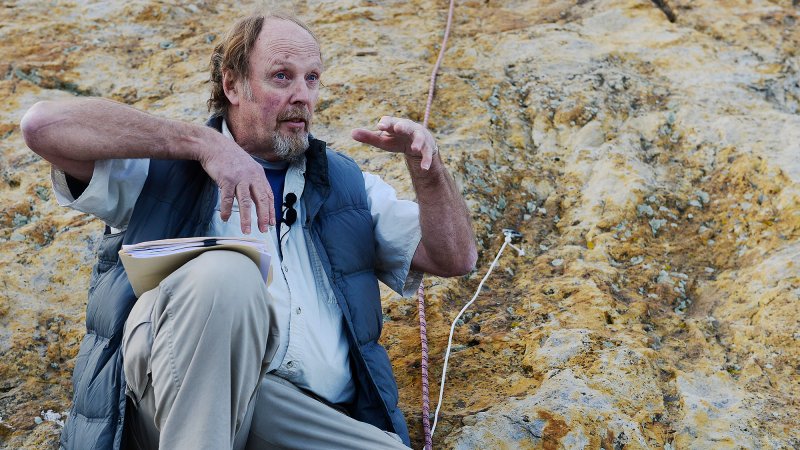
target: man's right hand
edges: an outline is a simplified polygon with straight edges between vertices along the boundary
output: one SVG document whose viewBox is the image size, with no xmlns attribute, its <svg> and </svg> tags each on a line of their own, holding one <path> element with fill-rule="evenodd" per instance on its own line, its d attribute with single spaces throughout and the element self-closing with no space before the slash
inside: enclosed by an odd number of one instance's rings
<svg viewBox="0 0 800 450">
<path fill-rule="evenodd" d="M 241 226 L 242 233 L 247 234 L 251 233 L 251 208 L 255 205 L 258 223 L 258 228 L 262 233 L 267 231 L 268 226 L 274 226 L 276 222 L 273 193 L 265 175 L 263 168 L 247 153 L 232 140 L 223 137 L 226 142 L 220 147 L 208 149 L 198 158 L 204 169 L 220 189 L 220 212 L 222 221 L 227 221 L 231 215 L 234 199 L 238 201 Z"/>
<path fill-rule="evenodd" d="M 95 161 L 111 159 L 141 158 L 198 160 L 208 174 L 221 190 L 221 219 L 228 221 L 235 197 L 239 201 L 242 233 L 249 234 L 251 230 L 251 209 L 255 203 L 259 230 L 266 232 L 268 226 L 276 223 L 272 191 L 261 166 L 234 141 L 207 127 L 153 116 L 120 103 L 98 98 L 80 98 L 36 103 L 24 116 L 21 125 L 26 143 L 32 150 L 69 175 L 87 183 L 91 180 Z"/>
</svg>

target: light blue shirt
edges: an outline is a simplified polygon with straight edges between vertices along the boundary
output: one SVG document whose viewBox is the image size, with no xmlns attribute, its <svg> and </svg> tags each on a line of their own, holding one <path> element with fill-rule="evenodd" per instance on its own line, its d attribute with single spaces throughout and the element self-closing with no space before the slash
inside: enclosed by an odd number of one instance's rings
<svg viewBox="0 0 800 450">
<path fill-rule="evenodd" d="M 273 257 L 273 280 L 267 290 L 276 305 L 281 344 L 268 370 L 315 394 L 332 403 L 351 401 L 355 392 L 349 362 L 349 349 L 344 331 L 342 314 L 319 258 L 307 230 L 303 228 L 306 213 L 302 196 L 305 183 L 305 159 L 288 166 L 283 194 L 296 193 L 298 200 L 295 204 L 299 219 L 290 227 L 280 224 L 282 262 L 277 257 L 278 238 L 272 226 L 263 234 L 256 227 L 249 236 L 265 240 Z M 421 280 L 421 274 L 410 270 L 411 260 L 421 238 L 418 204 L 397 199 L 394 189 L 373 174 L 363 173 L 370 210 L 373 218 L 377 261 L 376 274 L 381 281 L 403 296 L 413 295 Z M 125 229 L 149 171 L 149 159 L 96 161 L 91 183 L 77 199 L 72 198 L 63 173 L 54 168 L 52 174 L 54 189 L 59 204 L 96 216 L 115 229 Z M 234 203 L 232 215 L 226 223 L 220 219 L 219 200 L 208 230 L 209 236 L 242 236 L 238 205 Z M 223 121 L 223 135 L 231 136 Z M 253 209 L 251 223 L 258 223 Z"/>
</svg>

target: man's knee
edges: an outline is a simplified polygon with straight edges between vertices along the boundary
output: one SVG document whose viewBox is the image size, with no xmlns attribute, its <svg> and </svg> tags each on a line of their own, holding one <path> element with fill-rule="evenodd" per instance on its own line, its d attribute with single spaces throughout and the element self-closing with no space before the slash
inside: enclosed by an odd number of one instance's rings
<svg viewBox="0 0 800 450">
<path fill-rule="evenodd" d="M 203 313 L 212 313 L 217 315 L 266 314 L 267 294 L 266 286 L 257 267 L 250 258 L 240 253 L 231 251 L 210 251 L 202 254 L 186 264 L 162 282 L 161 288 L 170 292 L 170 302 L 181 301 L 192 303 L 191 307 Z"/>
</svg>

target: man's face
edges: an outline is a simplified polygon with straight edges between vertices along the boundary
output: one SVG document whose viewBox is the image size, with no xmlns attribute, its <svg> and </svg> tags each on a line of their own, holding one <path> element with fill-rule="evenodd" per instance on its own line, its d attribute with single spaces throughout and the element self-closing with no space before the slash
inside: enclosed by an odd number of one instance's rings
<svg viewBox="0 0 800 450">
<path fill-rule="evenodd" d="M 290 21 L 275 19 L 267 19 L 250 55 L 250 72 L 247 83 L 237 79 L 234 96 L 228 95 L 231 102 L 228 112 L 228 120 L 237 143 L 250 153 L 270 160 L 296 160 L 308 148 L 308 137 L 314 108 L 318 98 L 319 80 L 323 68 L 318 44 L 307 31 Z"/>
</svg>

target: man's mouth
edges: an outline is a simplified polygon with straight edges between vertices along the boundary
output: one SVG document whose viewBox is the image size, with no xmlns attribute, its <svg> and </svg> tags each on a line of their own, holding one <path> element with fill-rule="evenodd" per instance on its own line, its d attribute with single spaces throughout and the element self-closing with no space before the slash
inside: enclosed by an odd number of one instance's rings
<svg viewBox="0 0 800 450">
<path fill-rule="evenodd" d="M 282 122 L 288 123 L 288 124 L 300 126 L 300 125 L 305 126 L 307 126 L 307 122 L 304 118 L 294 117 L 295 118 L 291 118 L 283 119 Z"/>
<path fill-rule="evenodd" d="M 306 111 L 299 108 L 291 108 L 278 116 L 278 123 L 284 124 L 293 129 L 299 129 L 308 130 L 308 123 L 310 118 Z"/>
</svg>

